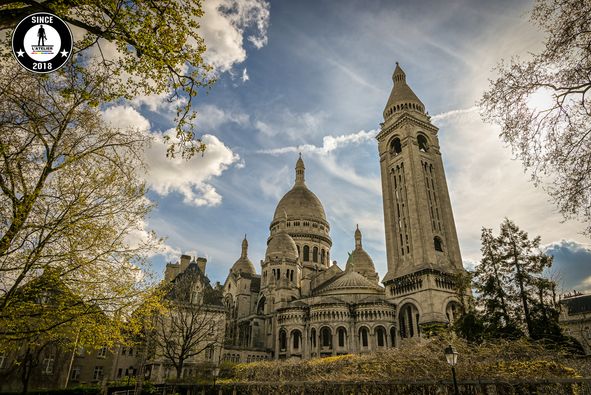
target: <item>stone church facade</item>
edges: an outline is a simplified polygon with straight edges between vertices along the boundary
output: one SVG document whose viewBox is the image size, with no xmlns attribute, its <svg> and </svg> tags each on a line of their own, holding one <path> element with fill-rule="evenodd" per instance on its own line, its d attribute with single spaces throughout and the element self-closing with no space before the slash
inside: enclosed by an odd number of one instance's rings
<svg viewBox="0 0 591 395">
<path fill-rule="evenodd" d="M 449 324 L 459 307 L 453 279 L 463 268 L 437 135 L 438 129 L 432 124 L 423 104 L 408 85 L 404 72 L 397 63 L 393 76 L 394 85 L 383 114 L 384 119 L 377 137 L 382 183 L 388 271 L 381 284 L 372 259 L 363 248 L 361 230 L 357 228 L 354 234 L 354 248 L 344 268 L 331 261 L 330 225 L 321 202 L 305 183 L 305 166 L 301 155 L 296 164 L 294 185 L 279 202 L 270 225 L 265 258 L 260 261 L 260 275 L 248 256 L 248 241 L 243 239 L 241 256 L 233 265 L 224 284 L 224 303 L 228 312 L 224 350 L 224 360 L 247 362 L 263 359 L 311 358 L 350 353 L 363 353 L 395 346 L 405 339 L 421 336 L 421 327 L 430 324 Z"/>
</svg>

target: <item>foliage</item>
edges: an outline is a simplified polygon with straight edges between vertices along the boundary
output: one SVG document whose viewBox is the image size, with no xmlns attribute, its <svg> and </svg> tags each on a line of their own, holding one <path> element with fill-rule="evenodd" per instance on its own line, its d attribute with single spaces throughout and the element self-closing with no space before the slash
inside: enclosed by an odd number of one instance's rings
<svg viewBox="0 0 591 395">
<path fill-rule="evenodd" d="M 486 332 L 485 337 L 503 337 L 514 338 L 524 335 L 519 326 L 519 318 L 514 310 L 509 307 L 510 298 L 504 285 L 508 280 L 507 275 L 501 265 L 501 256 L 500 256 L 498 239 L 493 236 L 492 229 L 483 228 L 481 237 L 482 245 L 481 249 L 483 258 L 475 273 L 475 286 L 479 296 L 478 303 L 482 310 L 483 316 L 486 317 Z"/>
<path fill-rule="evenodd" d="M 193 121 L 196 115 L 191 109 L 192 100 L 200 89 L 210 87 L 214 80 L 211 67 L 204 63 L 203 57 L 206 47 L 203 39 L 199 34 L 199 22 L 203 12 L 200 0 L 136 0 L 132 1 L 110 0 L 87 1 L 83 0 L 46 0 L 37 2 L 8 1 L 0 4 L 0 30 L 12 30 L 24 16 L 41 11 L 54 13 L 83 33 L 76 40 L 72 61 L 81 80 L 97 73 L 110 76 L 104 81 L 106 89 L 93 93 L 98 103 L 108 102 L 123 98 L 131 99 L 139 95 L 158 95 L 177 105 L 177 140 L 169 146 L 169 155 L 180 153 L 186 157 L 206 148 L 199 140 L 194 140 Z M 9 45 L 4 45 L 3 56 L 4 60 L 14 64 Z"/>
<path fill-rule="evenodd" d="M 484 330 L 484 324 L 481 315 L 476 309 L 474 297 L 471 295 L 471 291 L 473 279 L 473 273 L 469 272 L 460 272 L 455 275 L 454 283 L 455 292 L 460 302 L 460 310 L 455 318 L 454 316 L 454 321 L 450 329 L 456 334 L 470 343 L 481 341 Z"/>
<path fill-rule="evenodd" d="M 126 334 L 139 330 L 141 323 L 134 319 L 134 312 L 143 300 L 147 306 L 155 302 L 145 273 L 140 266 L 159 241 L 148 234 L 141 240 L 135 240 L 144 233 L 143 222 L 152 205 L 144 196 L 145 186 L 138 173 L 143 167 L 142 152 L 149 139 L 146 135 L 133 130 L 114 129 L 104 123 L 95 104 L 95 93 L 100 97 L 107 77 L 98 73 L 91 76 L 80 74 L 75 65 L 67 65 L 61 73 L 50 76 L 33 75 L 16 66 L 3 68 L 0 80 L 0 210 L 0 350 L 25 348 L 35 354 L 46 345 L 58 342 L 61 348 L 70 350 L 77 346 L 96 348 L 126 341 Z"/>
<path fill-rule="evenodd" d="M 101 388 L 97 386 L 79 386 L 66 389 L 41 390 L 36 390 L 30 393 L 32 395 L 76 395 L 81 394 L 96 395 L 101 394 Z M 8 395 L 14 393 L 6 393 L 2 392 L 0 395 Z"/>
<path fill-rule="evenodd" d="M 420 325 L 420 329 L 421 335 L 428 338 L 428 337 L 437 336 L 444 334 L 449 331 L 448 330 L 448 325 L 444 323 L 431 323 L 427 324 L 422 324 Z"/>
<path fill-rule="evenodd" d="M 491 229 L 482 228 L 482 260 L 475 273 L 474 283 L 478 297 L 477 302 L 480 311 L 473 311 L 471 319 L 476 326 L 471 329 L 476 329 L 481 324 L 482 334 L 475 337 L 473 333 L 472 338 L 518 338 L 525 334 L 534 339 L 545 339 L 560 343 L 565 340 L 558 324 L 558 309 L 555 289 L 556 285 L 553 281 L 542 276 L 542 272 L 552 265 L 552 257 L 544 254 L 540 248 L 541 240 L 539 236 L 530 241 L 527 234 L 509 219 L 505 219 L 501 225 L 499 236 L 494 236 Z"/>
<path fill-rule="evenodd" d="M 501 125 L 501 139 L 510 145 L 514 153 L 531 173 L 536 184 L 540 184 L 544 176 L 551 175 L 551 181 L 544 186 L 565 218 L 579 217 L 591 223 L 591 116 L 588 94 L 591 87 L 591 3 L 587 1 L 571 0 L 537 0 L 531 15 L 531 21 L 546 32 L 545 46 L 539 53 L 533 54 L 529 60 L 515 59 L 500 63 L 497 69 L 498 75 L 480 101 L 483 119 Z M 591 233 L 591 224 L 586 230 Z"/>
<path fill-rule="evenodd" d="M 506 278 L 503 285 L 508 289 L 507 293 L 510 298 L 517 317 L 523 317 L 529 336 L 536 338 L 538 334 L 534 327 L 534 315 L 531 309 L 536 293 L 536 286 L 543 283 L 547 283 L 546 287 L 554 288 L 555 284 L 549 280 L 540 277 L 543 270 L 550 267 L 552 263 L 552 257 L 544 254 L 540 249 L 541 237 L 537 236 L 533 240 L 529 240 L 528 234 L 511 221 L 506 218 L 501 225 L 500 234 L 497 240 L 501 267 Z M 544 305 L 545 292 L 540 299 L 540 313 L 545 314 L 547 310 Z M 554 307 L 555 301 L 550 299 L 548 308 Z"/>
<path fill-rule="evenodd" d="M 407 380 L 411 377 L 415 380 L 448 379 L 449 369 L 443 351 L 448 342 L 433 338 L 417 342 L 402 343 L 401 347 L 377 353 L 356 355 L 347 355 L 309 360 L 263 361 L 236 365 L 234 369 L 234 380 L 238 382 L 273 382 L 282 383 L 297 381 L 326 382 L 361 382 Z M 457 367 L 458 380 L 478 380 L 491 379 L 506 380 L 514 378 L 532 379 L 572 378 L 587 376 L 591 373 L 591 366 L 588 360 L 574 360 L 559 352 L 549 350 L 535 343 L 523 339 L 515 341 L 502 340 L 495 342 L 488 342 L 478 345 L 472 345 L 459 340 L 451 341 L 460 354 Z"/>
</svg>

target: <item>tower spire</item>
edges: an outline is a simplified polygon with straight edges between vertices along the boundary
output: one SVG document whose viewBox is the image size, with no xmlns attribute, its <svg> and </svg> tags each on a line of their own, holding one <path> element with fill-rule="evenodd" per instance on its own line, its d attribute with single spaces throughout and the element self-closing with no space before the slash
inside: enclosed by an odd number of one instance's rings
<svg viewBox="0 0 591 395">
<path fill-rule="evenodd" d="M 396 66 L 392 78 L 394 84 L 383 114 L 385 120 L 403 113 L 404 112 L 411 112 L 415 114 L 425 115 L 425 109 L 424 105 L 412 90 L 406 81 L 406 75 L 397 61 Z"/>
<path fill-rule="evenodd" d="M 246 233 L 242 242 L 242 247 L 241 258 L 247 258 L 248 240 L 247 242 Z"/>
<path fill-rule="evenodd" d="M 357 226 L 355 233 L 355 248 L 357 249 L 361 249 L 362 247 L 362 237 L 361 232 L 359 229 L 358 223 Z"/>
<path fill-rule="evenodd" d="M 396 62 L 396 67 L 392 76 L 392 77 L 394 84 L 398 83 L 402 83 L 406 84 L 406 75 L 404 71 L 403 71 L 398 62 Z"/>
<path fill-rule="evenodd" d="M 295 169 L 296 171 L 296 177 L 295 184 L 298 185 L 304 185 L 305 183 L 305 168 L 301 153 L 299 153 L 299 159 L 297 160 Z"/>
</svg>

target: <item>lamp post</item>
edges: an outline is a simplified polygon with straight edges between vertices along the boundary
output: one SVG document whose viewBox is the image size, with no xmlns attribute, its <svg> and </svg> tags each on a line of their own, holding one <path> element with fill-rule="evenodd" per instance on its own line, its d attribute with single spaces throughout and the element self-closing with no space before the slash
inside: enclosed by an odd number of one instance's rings
<svg viewBox="0 0 591 395">
<path fill-rule="evenodd" d="M 212 371 L 213 379 L 213 389 L 215 394 L 216 383 L 216 380 L 219 375 L 220 371 L 220 368 L 218 367 L 214 367 Z"/>
<path fill-rule="evenodd" d="M 455 393 L 455 395 L 459 395 L 459 391 L 457 382 L 456 377 L 455 366 L 457 363 L 458 353 L 450 344 L 445 350 L 445 356 L 448 363 L 451 367 L 454 387 Z"/>
</svg>

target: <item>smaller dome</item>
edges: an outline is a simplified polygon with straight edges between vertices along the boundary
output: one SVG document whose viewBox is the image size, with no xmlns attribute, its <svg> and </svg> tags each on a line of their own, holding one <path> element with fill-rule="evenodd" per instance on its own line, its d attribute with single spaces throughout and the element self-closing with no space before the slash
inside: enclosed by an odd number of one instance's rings
<svg viewBox="0 0 591 395">
<path fill-rule="evenodd" d="M 353 270 L 359 272 L 366 271 L 370 272 L 375 273 L 375 267 L 373 261 L 367 252 L 362 249 L 355 249 L 350 255 L 347 261 L 345 270 Z"/>
<path fill-rule="evenodd" d="M 293 260 L 298 260 L 298 252 L 296 244 L 290 235 L 285 232 L 286 216 L 285 212 L 279 224 L 280 230 L 270 238 L 266 252 L 266 258 L 273 258 L 278 257 Z"/>
<path fill-rule="evenodd" d="M 373 261 L 369 255 L 362 247 L 362 236 L 361 232 L 358 226 L 355 232 L 355 250 L 350 254 L 346 264 L 345 271 L 353 271 L 357 272 L 370 279 L 374 279 L 377 278 L 377 275 Z"/>
<path fill-rule="evenodd" d="M 349 291 L 347 292 L 356 291 L 360 293 L 382 293 L 384 289 L 377 284 L 369 280 L 362 275 L 354 271 L 345 271 L 342 275 L 325 287 L 318 293 L 323 294 L 338 294 L 344 291 Z"/>
<path fill-rule="evenodd" d="M 242 251 L 241 256 L 234 264 L 231 269 L 231 273 L 242 273 L 257 274 L 254 266 L 247 256 L 248 242 L 245 234 L 245 238 L 242 242 Z"/>
</svg>

